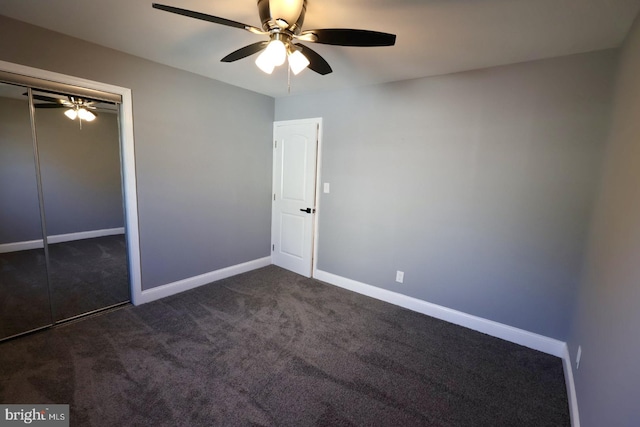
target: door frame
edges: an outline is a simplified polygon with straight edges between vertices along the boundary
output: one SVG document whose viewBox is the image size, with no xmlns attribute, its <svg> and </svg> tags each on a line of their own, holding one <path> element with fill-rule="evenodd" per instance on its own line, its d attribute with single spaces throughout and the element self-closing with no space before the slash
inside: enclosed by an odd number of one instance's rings
<svg viewBox="0 0 640 427">
<path fill-rule="evenodd" d="M 320 204 L 320 197 L 321 185 L 320 178 L 321 174 L 322 156 L 323 124 L 323 117 L 310 118 L 290 120 L 273 121 L 272 140 L 272 148 L 275 143 L 275 134 L 277 125 L 292 125 L 313 123 L 317 125 L 316 165 L 314 178 L 315 182 L 315 196 L 314 205 L 315 211 L 312 222 L 312 255 L 311 278 L 315 277 L 317 271 L 318 235 L 318 218 L 321 213 Z M 274 187 L 273 189 L 275 171 L 272 166 L 272 186 L 271 191 L 273 196 Z M 275 149 L 272 156 L 272 165 L 275 164 Z M 270 241 L 273 242 L 273 234 Z M 273 215 L 273 204 L 272 206 L 272 217 Z"/>
<path fill-rule="evenodd" d="M 90 89 L 116 94 L 122 96 L 122 102 L 119 109 L 120 135 L 121 170 L 123 182 L 123 198 L 130 279 L 130 292 L 131 302 L 135 305 L 142 304 L 142 286 L 140 260 L 139 229 L 135 159 L 132 98 L 131 89 L 89 80 L 0 60 L 0 71 L 12 73 Z"/>
</svg>

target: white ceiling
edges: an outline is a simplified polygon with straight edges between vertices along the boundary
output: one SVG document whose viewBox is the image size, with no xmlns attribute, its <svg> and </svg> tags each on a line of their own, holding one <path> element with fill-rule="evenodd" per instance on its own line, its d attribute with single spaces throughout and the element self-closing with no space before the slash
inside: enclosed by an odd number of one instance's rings
<svg viewBox="0 0 640 427">
<path fill-rule="evenodd" d="M 329 62 L 335 72 L 325 77 L 308 70 L 292 78 L 291 94 L 335 89 L 442 74 L 615 47 L 622 42 L 640 8 L 639 0 L 309 0 L 303 29 L 326 28 L 358 28 L 398 34 L 396 45 L 392 47 L 358 48 L 308 44 Z M 258 70 L 251 57 L 232 63 L 221 63 L 220 59 L 236 49 L 261 40 L 259 36 L 238 29 L 222 26 L 153 9 L 149 0 L 0 0 L 0 14 L 155 61 L 275 97 L 287 96 L 287 67 L 280 67 L 270 76 Z M 160 3 L 214 15 L 260 27 L 255 0 L 154 0 Z"/>
</svg>

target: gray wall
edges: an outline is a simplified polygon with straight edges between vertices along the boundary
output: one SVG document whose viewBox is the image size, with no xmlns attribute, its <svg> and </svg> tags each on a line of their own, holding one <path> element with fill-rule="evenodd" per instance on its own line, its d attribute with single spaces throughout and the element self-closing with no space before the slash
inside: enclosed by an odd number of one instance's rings
<svg viewBox="0 0 640 427">
<path fill-rule="evenodd" d="M 640 258 L 640 21 L 637 19 L 623 47 L 616 85 L 611 131 L 608 138 L 603 177 L 593 219 L 584 280 L 581 287 L 573 331 L 568 341 L 573 361 L 579 344 L 583 352 L 580 367 L 574 374 L 580 408 L 581 426 L 586 427 L 613 426 L 637 426 L 640 419 L 639 392 L 640 382 L 640 370 L 637 365 L 640 358 L 640 340 L 637 335 L 640 324 L 640 269 L 638 265 Z"/>
<path fill-rule="evenodd" d="M 143 290 L 269 255 L 270 234 L 271 140 L 274 105 L 272 98 L 234 87 L 203 77 L 145 60 L 0 16 L 0 59 L 7 61 L 125 87 L 132 88 L 140 228 L 141 261 Z"/>
<path fill-rule="evenodd" d="M 0 97 L 0 244 L 4 244 L 34 240 L 42 240 L 42 233 L 34 157 L 29 110 L 27 99 L 22 100 Z"/>
<path fill-rule="evenodd" d="M 124 227 L 124 222 L 121 177 L 119 132 L 118 119 L 115 113 L 100 112 L 93 122 L 84 124 L 80 130 L 78 119 L 71 121 L 64 114 L 65 109 L 36 109 L 36 126 L 48 236 L 87 231 Z"/>
<path fill-rule="evenodd" d="M 331 184 L 331 194 L 321 194 L 318 249 L 318 269 L 558 339 L 566 340 L 582 263 L 583 251 L 608 119 L 615 50 L 592 53 L 483 70 L 320 94 L 276 99 L 276 121 L 319 116 L 324 117 L 321 180 Z M 404 284 L 394 283 L 396 269 L 406 272 Z"/>
</svg>

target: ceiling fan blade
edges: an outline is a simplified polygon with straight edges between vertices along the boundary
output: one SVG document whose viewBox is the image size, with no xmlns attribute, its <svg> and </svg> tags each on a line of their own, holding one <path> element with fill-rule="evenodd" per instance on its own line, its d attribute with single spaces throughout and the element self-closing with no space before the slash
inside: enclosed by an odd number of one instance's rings
<svg viewBox="0 0 640 427">
<path fill-rule="evenodd" d="M 369 47 L 380 46 L 394 46 L 397 35 L 392 34 L 366 30 L 348 29 L 317 29 L 304 31 L 298 36 L 308 41 L 312 41 L 316 43 L 343 46 Z M 314 36 L 309 36 L 311 34 Z"/>
<path fill-rule="evenodd" d="M 242 29 L 259 34 L 264 33 L 261 29 L 235 21 L 202 13 L 165 5 L 155 3 L 151 3 L 153 8 L 189 17 L 214 23 L 231 27 Z"/>
<path fill-rule="evenodd" d="M 61 99 L 46 96 L 42 95 L 34 94 L 32 96 L 34 100 L 38 100 L 48 102 L 61 104 L 62 103 Z M 22 95 L 27 96 L 28 94 L 29 93 L 25 93 Z"/>
<path fill-rule="evenodd" d="M 308 68 L 317 73 L 322 75 L 326 75 L 332 72 L 330 65 L 317 53 L 311 49 L 299 43 L 294 45 L 301 48 L 301 53 L 308 59 L 310 63 L 308 66 Z"/>
<path fill-rule="evenodd" d="M 244 47 L 233 52 L 221 59 L 221 62 L 233 62 L 244 58 L 254 54 L 264 49 L 268 45 L 269 41 L 262 41 Z"/>
<path fill-rule="evenodd" d="M 107 101 L 90 98 L 84 97 L 81 98 L 76 96 L 75 98 L 74 96 L 75 101 L 78 102 L 82 103 L 86 106 L 90 106 L 96 103 L 112 103 L 108 101 Z"/>
<path fill-rule="evenodd" d="M 64 108 L 70 108 L 60 104 L 34 104 L 34 108 L 41 109 Z"/>
</svg>

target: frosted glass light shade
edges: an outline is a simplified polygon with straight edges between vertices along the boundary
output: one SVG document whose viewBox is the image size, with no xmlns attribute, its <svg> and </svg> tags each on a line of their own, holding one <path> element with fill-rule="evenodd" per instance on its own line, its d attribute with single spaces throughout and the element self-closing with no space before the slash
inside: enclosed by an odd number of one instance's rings
<svg viewBox="0 0 640 427">
<path fill-rule="evenodd" d="M 93 113 L 89 111 L 84 108 L 80 108 L 77 114 L 81 120 L 85 120 L 85 121 L 89 122 L 93 121 L 96 117 Z"/>
<path fill-rule="evenodd" d="M 271 74 L 276 66 L 282 65 L 285 61 L 287 57 L 287 52 L 285 44 L 280 40 L 274 39 L 269 42 L 266 48 L 258 57 L 255 62 L 258 67 L 264 72 L 268 74 Z"/>
<path fill-rule="evenodd" d="M 64 112 L 64 113 L 69 119 L 74 120 L 75 120 L 78 115 L 77 111 L 73 109 L 69 109 Z"/>
<path fill-rule="evenodd" d="M 275 39 L 270 42 L 265 51 L 271 58 L 273 62 L 274 66 L 278 66 L 283 65 L 287 57 L 287 53 L 286 48 L 284 44 L 281 40 Z"/>
<path fill-rule="evenodd" d="M 303 70 L 310 64 L 309 60 L 299 51 L 296 50 L 289 54 L 288 59 L 289 65 L 294 75 L 297 75 Z"/>
<path fill-rule="evenodd" d="M 255 62 L 258 67 L 264 72 L 268 74 L 272 73 L 275 67 L 271 58 L 267 53 L 265 49 L 259 56 L 258 56 Z"/>
</svg>

